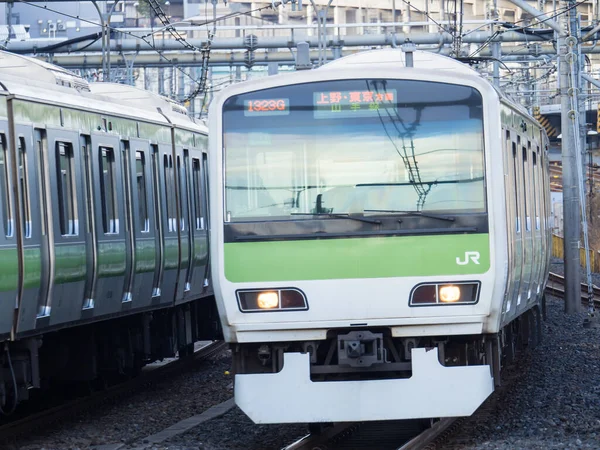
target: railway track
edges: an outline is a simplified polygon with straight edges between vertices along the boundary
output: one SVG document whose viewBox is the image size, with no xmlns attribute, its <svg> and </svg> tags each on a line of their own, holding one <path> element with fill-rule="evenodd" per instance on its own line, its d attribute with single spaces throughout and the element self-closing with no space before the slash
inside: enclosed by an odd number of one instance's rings
<svg viewBox="0 0 600 450">
<path fill-rule="evenodd" d="M 28 433 L 48 426 L 59 421 L 67 419 L 91 410 L 109 402 L 118 400 L 131 395 L 150 385 L 158 382 L 177 373 L 190 369 L 200 362 L 227 349 L 228 345 L 222 341 L 214 341 L 196 351 L 191 355 L 143 372 L 140 376 L 84 397 L 32 414 L 28 416 L 0 426 L 0 442 L 6 443 Z"/>
<path fill-rule="evenodd" d="M 560 298 L 564 298 L 564 276 L 549 272 L 548 282 L 546 288 L 546 292 L 550 294 Z M 600 287 L 593 285 L 594 304 L 596 308 L 600 308 Z M 587 304 L 588 300 L 588 285 L 584 283 L 581 283 L 581 301 Z"/>
<path fill-rule="evenodd" d="M 374 422 L 336 424 L 317 434 L 309 434 L 288 446 L 283 450 L 321 450 L 374 448 L 396 450 L 417 450 L 427 448 L 443 448 L 443 443 L 450 434 L 460 425 L 462 418 L 442 418 L 423 431 L 413 430 L 413 436 L 404 435 L 412 429 L 406 421 L 378 422 L 376 426 Z M 564 298 L 564 276 L 550 272 L 546 289 L 547 293 L 560 298 Z M 600 308 L 600 288 L 594 285 L 593 289 L 595 306 Z M 587 304 L 587 284 L 581 283 L 581 301 Z M 378 433 L 386 435 L 381 439 L 379 438 Z"/>
</svg>

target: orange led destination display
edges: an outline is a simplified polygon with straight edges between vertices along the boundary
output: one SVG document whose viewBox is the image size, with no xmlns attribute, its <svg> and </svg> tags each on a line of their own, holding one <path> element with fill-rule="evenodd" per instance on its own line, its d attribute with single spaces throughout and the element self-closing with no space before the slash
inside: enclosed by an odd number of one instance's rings
<svg viewBox="0 0 600 450">
<path fill-rule="evenodd" d="M 313 92 L 313 106 L 315 118 L 335 118 L 362 117 L 377 116 L 381 110 L 388 108 L 395 108 L 397 100 L 397 92 L 394 88 L 383 91 L 362 90 L 360 91 L 339 91 Z"/>
<path fill-rule="evenodd" d="M 277 99 L 269 99 L 247 100 L 244 101 L 244 116 L 262 116 L 285 115 L 289 115 L 289 99 L 285 98 L 279 98 Z"/>
</svg>

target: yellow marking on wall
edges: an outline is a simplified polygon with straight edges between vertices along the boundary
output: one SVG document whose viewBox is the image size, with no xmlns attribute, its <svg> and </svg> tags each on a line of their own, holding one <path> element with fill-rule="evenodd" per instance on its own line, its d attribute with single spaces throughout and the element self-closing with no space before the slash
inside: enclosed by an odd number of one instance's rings
<svg viewBox="0 0 600 450">
<path fill-rule="evenodd" d="M 540 109 L 536 106 L 537 107 L 533 107 L 533 116 L 545 129 L 549 137 L 557 137 L 558 133 L 555 127 L 552 126 L 548 118 L 544 116 L 540 113 Z"/>
</svg>

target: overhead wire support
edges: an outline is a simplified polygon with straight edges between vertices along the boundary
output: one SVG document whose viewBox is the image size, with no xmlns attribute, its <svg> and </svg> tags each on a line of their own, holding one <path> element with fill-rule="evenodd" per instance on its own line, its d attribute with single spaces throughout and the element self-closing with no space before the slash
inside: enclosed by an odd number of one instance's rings
<svg viewBox="0 0 600 450">
<path fill-rule="evenodd" d="M 580 216 L 580 195 L 579 191 L 577 154 L 580 147 L 580 142 L 575 124 L 579 117 L 578 104 L 572 98 L 576 93 L 576 77 L 571 76 L 570 66 L 577 58 L 573 50 L 577 51 L 577 38 L 569 33 L 569 20 L 574 0 L 562 0 L 566 7 L 566 13 L 560 16 L 560 26 L 558 30 L 559 72 L 561 107 L 561 118 L 563 183 L 564 247 L 565 282 L 565 312 L 569 314 L 580 312 L 581 297 L 580 284 L 581 280 L 580 269 L 580 255 L 579 250 L 581 217 Z"/>
</svg>

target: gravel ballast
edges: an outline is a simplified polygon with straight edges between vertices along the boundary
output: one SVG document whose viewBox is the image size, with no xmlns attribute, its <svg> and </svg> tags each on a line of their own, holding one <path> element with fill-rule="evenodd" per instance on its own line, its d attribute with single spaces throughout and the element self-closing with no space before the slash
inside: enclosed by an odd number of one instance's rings
<svg viewBox="0 0 600 450">
<path fill-rule="evenodd" d="M 585 448 L 600 449 L 600 328 L 583 328 L 582 324 L 587 315 L 585 312 L 568 316 L 564 312 L 564 301 L 549 296 L 547 306 L 547 321 L 543 324 L 543 342 L 530 353 L 522 355 L 514 366 L 507 370 L 508 385 L 495 392 L 490 399 L 473 417 L 466 419 L 460 430 L 443 448 L 453 450 L 492 449 L 496 450 Z M 562 274 L 563 265 L 554 263 L 551 268 L 552 272 Z M 594 274 L 594 284 L 600 284 L 600 275 Z"/>
</svg>

